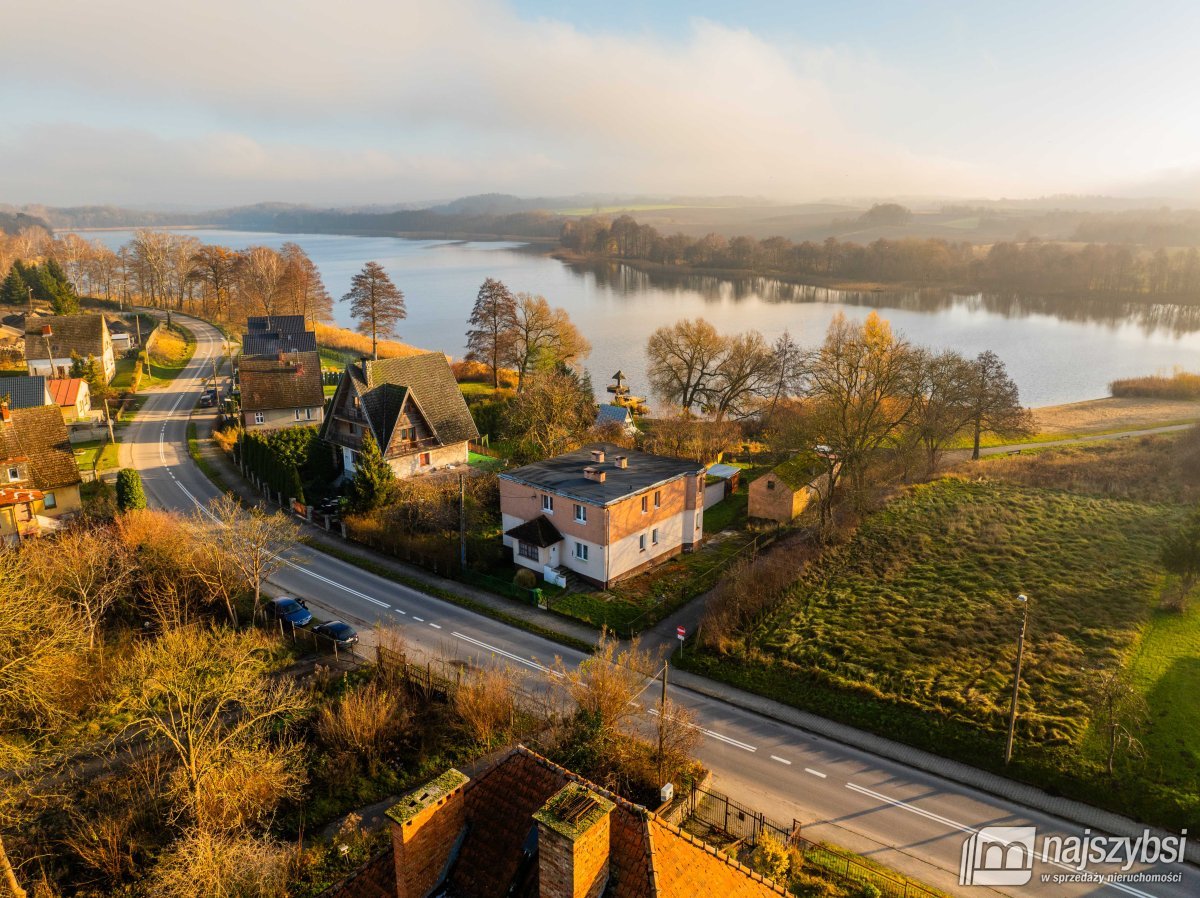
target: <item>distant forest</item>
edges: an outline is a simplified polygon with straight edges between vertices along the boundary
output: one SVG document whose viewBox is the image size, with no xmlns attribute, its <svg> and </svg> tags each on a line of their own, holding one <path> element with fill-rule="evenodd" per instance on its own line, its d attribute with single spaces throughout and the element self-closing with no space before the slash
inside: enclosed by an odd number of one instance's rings
<svg viewBox="0 0 1200 898">
<path fill-rule="evenodd" d="M 820 242 L 793 242 L 784 238 L 725 237 L 714 233 L 698 239 L 680 234 L 666 236 L 626 215 L 611 221 L 597 216 L 564 223 L 560 244 L 574 254 L 712 271 L 744 271 L 764 274 L 867 283 L 973 287 L 1045 294 L 1094 294 L 1140 296 L 1194 301 L 1200 298 L 1200 250 L 1144 250 L 1134 246 L 1110 244 L 1070 245 L 1037 241 L 996 243 L 985 249 L 963 242 L 919 238 L 879 239 L 866 245 L 829 238 Z"/>
</svg>

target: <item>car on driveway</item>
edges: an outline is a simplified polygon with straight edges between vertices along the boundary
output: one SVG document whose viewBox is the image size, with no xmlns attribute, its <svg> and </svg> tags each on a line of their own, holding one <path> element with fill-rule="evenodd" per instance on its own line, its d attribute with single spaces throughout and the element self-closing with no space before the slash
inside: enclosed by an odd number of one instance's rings
<svg viewBox="0 0 1200 898">
<path fill-rule="evenodd" d="M 339 620 L 334 620 L 319 625 L 313 628 L 312 632 L 333 642 L 339 649 L 350 649 L 359 642 L 359 637 L 356 631 L 349 625 Z"/>
<path fill-rule="evenodd" d="M 282 596 L 271 600 L 266 606 L 267 617 L 284 621 L 295 627 L 306 627 L 312 620 L 314 615 L 308 610 L 304 600 L 286 596 Z"/>
</svg>

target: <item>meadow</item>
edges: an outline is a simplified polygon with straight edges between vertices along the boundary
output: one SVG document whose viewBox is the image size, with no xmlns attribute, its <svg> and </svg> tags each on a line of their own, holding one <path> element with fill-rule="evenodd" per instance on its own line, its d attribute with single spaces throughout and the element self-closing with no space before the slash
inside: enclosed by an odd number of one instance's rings
<svg viewBox="0 0 1200 898">
<path fill-rule="evenodd" d="M 908 489 L 864 522 L 848 543 L 831 549 L 805 570 L 785 601 L 720 651 L 712 648 L 683 659 L 685 666 L 780 700 L 926 749 L 1166 825 L 1186 825 L 1199 811 L 1197 720 L 1184 696 L 1200 689 L 1200 665 L 1193 650 L 1200 641 L 1200 615 L 1158 611 L 1166 579 L 1157 559 L 1162 538 L 1187 512 L 1184 505 L 1028 485 L 1064 471 L 1048 450 L 1040 468 L 1021 458 L 985 463 L 974 470 L 996 475 L 972 480 L 951 477 Z M 1095 670 L 1129 666 L 1150 707 L 1151 722 L 1142 735 L 1146 758 L 1122 760 L 1114 782 L 1105 781 L 1101 740 L 1091 731 Z M 1031 596 L 1016 753 L 1012 767 L 1003 768 L 1002 755 L 1021 610 L 1016 595 Z M 1067 452 L 1076 473 L 1088 463 Z"/>
</svg>

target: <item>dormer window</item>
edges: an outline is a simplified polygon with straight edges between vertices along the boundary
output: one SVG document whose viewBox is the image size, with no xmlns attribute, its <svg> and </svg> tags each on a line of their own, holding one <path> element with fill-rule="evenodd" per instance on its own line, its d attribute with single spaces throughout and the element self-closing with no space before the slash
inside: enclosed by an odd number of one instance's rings
<svg viewBox="0 0 1200 898">
<path fill-rule="evenodd" d="M 15 482 L 20 480 L 20 468 L 17 466 L 13 466 L 9 465 L 7 469 L 7 477 L 9 482 Z"/>
</svg>

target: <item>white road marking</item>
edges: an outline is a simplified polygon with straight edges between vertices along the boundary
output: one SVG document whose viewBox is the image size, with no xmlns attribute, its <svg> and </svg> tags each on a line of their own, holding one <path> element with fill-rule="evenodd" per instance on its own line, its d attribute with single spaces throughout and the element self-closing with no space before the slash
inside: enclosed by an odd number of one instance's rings
<svg viewBox="0 0 1200 898">
<path fill-rule="evenodd" d="M 391 609 L 396 613 L 402 615 L 407 615 L 407 612 L 403 610 L 397 608 L 393 608 L 395 609 Z"/>
<path fill-rule="evenodd" d="M 887 796 L 853 783 L 847 783 L 848 789 L 942 824 L 970 835 L 976 835 L 980 830 L 926 810 L 904 801 Z M 1103 885 L 1139 898 L 1156 898 L 1153 894 L 1135 888 L 1120 882 L 1104 881 Z M 1048 865 L 1064 870 L 1075 872 L 1075 868 L 1068 864 L 1049 861 Z"/>
<path fill-rule="evenodd" d="M 443 628 L 439 625 L 435 623 L 430 623 L 430 627 L 437 629 L 441 629 Z"/>
<path fill-rule="evenodd" d="M 695 724 L 686 724 L 706 735 L 718 740 L 750 752 L 756 752 L 757 748 L 753 746 Z M 651 715 L 658 716 L 660 712 L 655 708 L 651 708 L 647 710 Z"/>
<path fill-rule="evenodd" d="M 418 617 L 414 615 L 413 620 L 420 622 L 424 622 L 424 618 Z"/>
<path fill-rule="evenodd" d="M 827 775 L 821 772 L 811 768 L 806 767 L 805 772 L 823 779 L 828 777 Z"/>
<path fill-rule="evenodd" d="M 455 631 L 453 631 L 452 636 L 509 659 L 526 666 L 545 672 L 552 672 L 550 669 L 536 662 L 521 657 Z"/>
<path fill-rule="evenodd" d="M 770 758 L 775 761 L 783 764 L 788 766 L 792 766 L 792 761 L 786 759 L 775 755 L 771 755 Z"/>
</svg>

